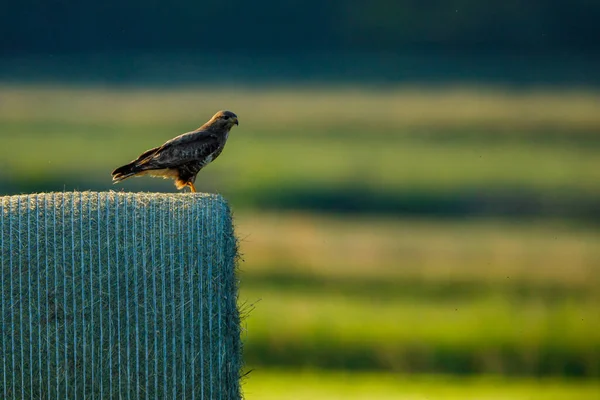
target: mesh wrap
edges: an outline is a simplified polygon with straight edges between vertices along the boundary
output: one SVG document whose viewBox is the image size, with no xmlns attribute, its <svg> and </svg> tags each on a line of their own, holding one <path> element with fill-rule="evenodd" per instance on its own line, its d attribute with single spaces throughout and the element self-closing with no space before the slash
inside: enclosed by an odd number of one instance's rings
<svg viewBox="0 0 600 400">
<path fill-rule="evenodd" d="M 240 399 L 239 374 L 241 362 L 239 313 L 236 307 L 237 283 L 235 276 L 236 243 L 228 206 L 221 196 L 194 194 L 164 194 L 75 192 L 0 197 L 0 250 L 1 254 L 0 285 L 0 398 L 7 399 L 136 399 L 149 398 L 182 399 Z"/>
</svg>

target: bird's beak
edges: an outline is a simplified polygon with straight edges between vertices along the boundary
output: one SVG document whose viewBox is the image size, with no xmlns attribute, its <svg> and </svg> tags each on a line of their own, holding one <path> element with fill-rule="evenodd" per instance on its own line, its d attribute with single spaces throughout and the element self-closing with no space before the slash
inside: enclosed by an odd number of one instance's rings
<svg viewBox="0 0 600 400">
<path fill-rule="evenodd" d="M 235 118 L 234 123 L 235 125 L 239 125 L 239 123 L 237 118 Z"/>
</svg>

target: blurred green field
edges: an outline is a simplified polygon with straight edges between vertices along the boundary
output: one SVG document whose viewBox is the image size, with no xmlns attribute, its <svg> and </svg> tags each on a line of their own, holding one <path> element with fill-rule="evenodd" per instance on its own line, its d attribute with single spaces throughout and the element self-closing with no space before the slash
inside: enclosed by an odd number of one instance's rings
<svg viewBox="0 0 600 400">
<path fill-rule="evenodd" d="M 557 215 L 585 221 L 600 220 L 600 193 L 597 183 L 600 179 L 600 117 L 597 111 L 600 95 L 592 92 L 517 92 L 480 88 L 369 90 L 303 88 L 231 89 L 220 91 L 209 88 L 171 90 L 13 87 L 7 86 L 0 89 L 0 131 L 2 135 L 0 185 L 12 191 L 79 189 L 105 189 L 111 187 L 109 172 L 147 149 L 200 125 L 219 108 L 230 108 L 240 115 L 241 126 L 235 129 L 226 150 L 227 160 L 208 167 L 197 181 L 201 190 L 220 191 L 237 207 L 408 213 L 431 215 Z M 144 179 L 125 182 L 118 190 L 172 190 L 170 183 Z"/>
<path fill-rule="evenodd" d="M 259 301 L 247 319 L 246 361 L 252 366 L 277 365 L 360 370 L 364 369 L 469 374 L 482 372 L 515 375 L 563 375 L 596 377 L 600 375 L 600 246 L 600 234 L 595 230 L 548 223 L 523 225 L 498 222 L 439 222 L 382 218 L 374 219 L 278 214 L 239 214 L 236 219 L 245 261 L 241 266 L 241 298 L 251 303 Z"/>
<path fill-rule="evenodd" d="M 372 399 L 385 400 L 548 400 L 590 400 L 596 398 L 600 392 L 600 384 L 596 382 L 564 381 L 553 379 L 507 379 L 499 377 L 457 378 L 438 376 L 402 377 L 389 374 L 349 373 L 333 373 L 325 371 L 288 371 L 256 370 L 248 379 L 244 387 L 245 398 L 249 400 L 259 399 L 264 400 L 278 399 L 301 400 L 368 400 Z"/>
<path fill-rule="evenodd" d="M 397 399 L 591 399 L 599 391 L 600 363 L 600 133 L 599 92 L 541 89 L 521 91 L 490 87 L 398 88 L 382 90 L 364 88 L 232 87 L 223 90 L 207 87 L 167 89 L 12 86 L 0 87 L 0 193 L 75 190 L 175 191 L 172 182 L 142 178 L 111 186 L 110 171 L 143 151 L 203 123 L 219 108 L 231 109 L 241 117 L 221 158 L 198 175 L 197 186 L 202 191 L 220 192 L 232 203 L 243 261 L 240 266 L 240 303 L 244 313 L 244 357 L 251 372 L 244 385 L 247 398 L 334 399 L 392 398 Z"/>
</svg>

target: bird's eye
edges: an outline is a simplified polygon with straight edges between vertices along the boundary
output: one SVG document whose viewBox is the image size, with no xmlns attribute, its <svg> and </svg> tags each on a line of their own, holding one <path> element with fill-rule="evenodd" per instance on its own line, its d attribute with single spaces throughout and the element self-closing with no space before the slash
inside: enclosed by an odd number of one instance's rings
<svg viewBox="0 0 600 400">
<path fill-rule="evenodd" d="M 223 117 L 224 120 L 228 120 L 229 118 L 230 117 L 226 115 L 224 116 Z"/>
</svg>

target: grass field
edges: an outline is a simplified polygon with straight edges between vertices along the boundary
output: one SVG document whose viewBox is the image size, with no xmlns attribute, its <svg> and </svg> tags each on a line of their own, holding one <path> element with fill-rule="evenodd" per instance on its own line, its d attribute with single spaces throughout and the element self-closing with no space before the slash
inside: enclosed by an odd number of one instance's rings
<svg viewBox="0 0 600 400">
<path fill-rule="evenodd" d="M 540 287 L 551 286 L 574 290 L 580 293 L 592 293 L 600 281 L 600 234 L 595 227 L 576 226 L 560 220 L 532 221 L 506 221 L 498 219 L 472 219 L 452 220 L 405 218 L 393 216 L 380 217 L 309 214 L 289 212 L 283 213 L 236 212 L 237 229 L 245 262 L 242 266 L 249 279 L 258 274 L 287 275 L 303 275 L 308 277 L 368 281 L 373 279 L 383 281 L 392 279 L 415 280 L 437 283 L 484 283 L 500 287 L 521 284 Z"/>
<path fill-rule="evenodd" d="M 301 365 L 311 367 L 392 370 L 410 372 L 427 371 L 473 373 L 479 371 L 514 374 L 596 376 L 600 373 L 600 315 L 597 311 L 599 304 L 600 235 L 596 230 L 543 223 L 523 225 L 497 222 L 439 222 L 386 218 L 350 220 L 344 217 L 312 217 L 308 215 L 242 214 L 236 218 L 245 262 L 241 265 L 242 299 L 251 303 L 259 301 L 247 320 L 246 360 L 252 365 Z"/>
<path fill-rule="evenodd" d="M 251 372 L 244 382 L 247 399 L 591 399 L 598 393 L 600 373 L 600 208 L 600 94 L 595 92 L 546 90 L 518 91 L 490 87 L 400 88 L 385 90 L 349 88 L 229 88 L 223 91 L 208 87 L 169 90 L 130 88 L 3 86 L 0 91 L 0 192 L 7 193 L 71 189 L 175 191 L 171 182 L 141 178 L 112 187 L 109 171 L 145 150 L 203 123 L 216 109 L 229 108 L 241 117 L 220 159 L 199 174 L 198 189 L 222 193 L 232 202 L 243 261 L 240 266 L 240 303 L 244 312 L 244 357 Z"/>
<path fill-rule="evenodd" d="M 258 371 L 252 373 L 244 386 L 244 393 L 247 400 L 259 399 L 264 400 L 287 399 L 292 400 L 368 400 L 372 399 L 383 400 L 588 400 L 596 398 L 600 392 L 600 382 L 563 381 L 554 379 L 507 379 L 500 377 L 459 378 L 440 376 L 431 376 L 407 377 L 388 374 L 346 373 L 319 371 Z"/>
<path fill-rule="evenodd" d="M 539 92 L 525 93 L 473 88 L 421 89 L 409 88 L 387 91 L 336 89 L 247 89 L 218 91 L 208 88 L 176 90 L 4 87 L 0 91 L 0 129 L 4 144 L 0 150 L 0 184 L 12 191 L 79 189 L 105 189 L 111 187 L 109 171 L 135 157 L 142 151 L 201 124 L 219 108 L 230 108 L 240 115 L 241 126 L 234 130 L 226 150 L 227 162 L 218 162 L 206 169 L 198 181 L 200 189 L 223 192 L 236 207 L 337 210 L 439 214 L 504 214 L 563 215 L 581 220 L 598 219 L 600 168 L 600 118 L 595 110 L 600 98 L 596 92 Z M 167 182 L 134 180 L 119 187 L 128 190 L 173 190 Z M 19 157 L 14 156 L 16 149 L 23 149 Z"/>
</svg>

